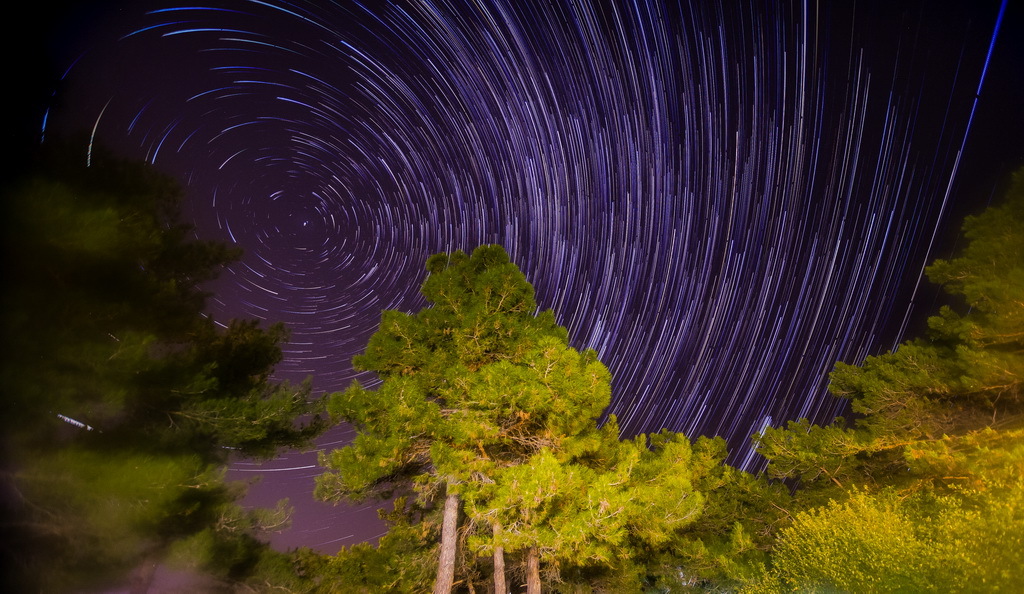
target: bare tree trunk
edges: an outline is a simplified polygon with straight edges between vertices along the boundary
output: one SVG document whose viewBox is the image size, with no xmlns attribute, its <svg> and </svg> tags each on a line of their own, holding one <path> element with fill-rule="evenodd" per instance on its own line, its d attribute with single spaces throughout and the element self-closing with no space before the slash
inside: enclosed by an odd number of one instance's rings
<svg viewBox="0 0 1024 594">
<path fill-rule="evenodd" d="M 527 560 L 527 594 L 541 594 L 541 587 L 539 567 L 540 567 L 539 552 L 536 546 L 529 548 Z"/>
<path fill-rule="evenodd" d="M 505 576 L 505 571 L 504 552 L 503 547 L 496 545 L 493 554 L 495 594 L 508 594 Z M 492 527 L 495 540 L 501 536 L 502 528 L 500 523 L 494 523 Z"/>
<path fill-rule="evenodd" d="M 459 502 L 459 496 L 451 492 L 449 484 L 444 505 L 442 527 L 440 554 L 436 579 L 433 592 L 437 594 L 449 594 L 453 586 L 456 551 L 456 541 L 457 521 Z"/>
</svg>

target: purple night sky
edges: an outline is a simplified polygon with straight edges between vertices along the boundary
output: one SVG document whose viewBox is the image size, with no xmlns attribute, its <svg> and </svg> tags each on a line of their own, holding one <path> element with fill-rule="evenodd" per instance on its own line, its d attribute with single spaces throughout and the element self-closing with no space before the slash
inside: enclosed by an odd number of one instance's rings
<svg viewBox="0 0 1024 594">
<path fill-rule="evenodd" d="M 429 254 L 501 243 L 537 289 L 540 306 L 553 309 L 577 348 L 595 348 L 614 375 L 612 412 L 627 434 L 667 429 L 727 438 L 733 463 L 757 471 L 748 437 L 765 426 L 805 416 L 822 423 L 843 412 L 843 403 L 826 393 L 827 375 L 836 360 L 851 362 L 892 347 L 933 308 L 937 291 L 920 278 L 925 262 L 950 255 L 962 216 L 982 209 L 1011 170 L 1024 163 L 1024 6 L 998 0 L 950 2 L 799 2 L 424 0 L 390 2 L 235 0 L 196 4 L 148 0 L 37 7 L 38 45 L 49 59 L 23 65 L 32 105 L 14 116 L 32 139 L 83 132 L 123 156 L 148 160 L 187 186 L 186 216 L 200 237 L 240 244 L 247 254 L 213 283 L 209 314 L 220 322 L 236 316 L 286 322 L 293 334 L 276 377 L 296 381 L 312 374 L 317 392 L 343 390 L 354 378 L 375 385 L 350 367 L 387 308 L 413 312 L 425 305 L 418 293 Z M 273 538 L 279 548 L 306 545 L 328 553 L 383 532 L 372 505 L 335 507 L 311 500 L 316 453 L 290 453 L 265 465 L 237 462 L 231 477 L 263 477 L 246 501 L 268 505 L 286 496 L 297 509 L 292 529 Z M 320 448 L 341 447 L 353 432 L 340 426 L 320 440 Z"/>
</svg>

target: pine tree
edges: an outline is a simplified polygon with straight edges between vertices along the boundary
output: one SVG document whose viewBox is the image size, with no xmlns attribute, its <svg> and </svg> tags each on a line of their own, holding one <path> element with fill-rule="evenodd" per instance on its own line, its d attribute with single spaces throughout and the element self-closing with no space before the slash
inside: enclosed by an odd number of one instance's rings
<svg viewBox="0 0 1024 594">
<path fill-rule="evenodd" d="M 905 342 L 896 351 L 868 358 L 860 366 L 837 364 L 830 387 L 833 393 L 850 399 L 854 420 L 849 426 L 841 419 L 827 427 L 811 426 L 806 420 L 790 423 L 786 429 L 769 429 L 759 438 L 759 451 L 769 459 L 769 474 L 798 482 L 797 501 L 805 510 L 782 535 L 775 557 L 774 582 L 788 588 L 831 588 L 865 591 L 996 591 L 1020 584 L 1020 543 L 1024 541 L 1020 492 L 1024 484 L 1024 310 L 1024 170 L 1016 173 L 1003 202 L 964 222 L 963 234 L 969 243 L 957 258 L 933 263 L 927 270 L 928 277 L 960 301 L 929 319 L 929 336 Z M 822 545 L 841 530 L 844 534 L 840 548 Z M 944 543 L 952 533 L 961 543 L 954 551 Z"/>
<path fill-rule="evenodd" d="M 581 579 L 631 572 L 630 587 L 640 587 L 652 552 L 668 548 L 675 534 L 699 515 L 703 500 L 692 484 L 707 469 L 691 464 L 691 446 L 684 436 L 667 433 L 620 442 L 614 416 L 601 428 L 598 422 L 611 397 L 610 375 L 592 350 L 580 352 L 568 345 L 566 330 L 556 325 L 551 311 L 538 314 L 531 286 L 499 246 L 482 246 L 468 256 L 460 252 L 431 256 L 423 292 L 431 306 L 417 313 L 384 312 L 379 331 L 370 339 L 366 352 L 353 360 L 356 367 L 375 372 L 381 381 L 374 391 L 356 384 L 330 400 L 329 412 L 355 426 L 358 434 L 351 445 L 322 455 L 321 463 L 330 469 L 318 480 L 317 495 L 328 500 L 385 497 L 414 489 L 417 494 L 406 521 L 423 526 L 422 534 L 439 532 L 429 509 L 442 510 L 434 592 L 448 592 L 457 578 L 469 582 L 489 573 L 497 590 L 506 589 L 506 555 L 525 568 L 528 592 L 539 592 L 542 572 L 553 582 L 561 579 L 562 569 Z M 423 557 L 406 556 L 406 565 L 421 565 Z M 488 567 L 477 562 L 486 556 L 492 560 Z"/>
<path fill-rule="evenodd" d="M 10 188 L 5 197 L 7 273 L 3 313 L 5 357 L 1 371 L 5 392 L 2 415 L 10 488 L 15 495 L 11 519 L 15 572 L 25 580 L 14 589 L 75 590 L 110 583 L 146 560 L 159 560 L 184 541 L 207 539 L 205 564 L 235 575 L 249 560 L 212 552 L 213 545 L 257 552 L 256 529 L 280 523 L 285 510 L 245 515 L 234 503 L 242 492 L 224 481 L 221 468 L 229 452 L 268 456 L 280 447 L 305 444 L 324 427 L 317 418 L 298 426 L 295 419 L 317 412 L 307 386 L 273 385 L 268 379 L 287 333 L 281 325 L 262 329 L 254 322 L 236 321 L 223 330 L 202 314 L 206 296 L 200 287 L 240 253 L 222 244 L 190 240 L 188 228 L 176 222 L 181 191 L 175 183 L 143 164 L 119 161 L 97 149 L 89 167 L 60 155 L 42 158 L 38 169 Z"/>
<path fill-rule="evenodd" d="M 536 348 L 543 336 L 566 342 L 566 331 L 557 325 L 550 311 L 537 314 L 533 288 L 499 246 L 480 246 L 470 257 L 461 252 L 434 255 L 427 262 L 428 277 L 421 290 L 432 306 L 413 315 L 392 311 L 383 313 L 380 328 L 371 338 L 365 352 L 352 361 L 357 368 L 375 372 L 382 382 L 378 390 L 371 392 L 357 384 L 332 398 L 327 408 L 333 416 L 353 424 L 359 433 L 351 445 L 322 456 L 321 463 L 332 470 L 318 478 L 317 496 L 331 500 L 390 495 L 394 489 L 415 485 L 424 499 L 430 500 L 444 490 L 441 542 L 435 592 L 449 592 L 454 579 L 457 518 L 460 502 L 457 485 L 468 477 L 436 459 L 455 454 L 464 456 L 467 442 L 475 452 L 469 456 L 483 458 L 514 445 L 524 419 L 515 419 L 516 411 L 501 411 L 510 417 L 496 420 L 495 425 L 484 429 L 465 417 L 470 409 L 458 398 L 476 398 L 461 388 L 480 369 L 495 363 L 521 364 Z M 489 408 L 492 403 L 480 401 L 477 410 Z"/>
</svg>

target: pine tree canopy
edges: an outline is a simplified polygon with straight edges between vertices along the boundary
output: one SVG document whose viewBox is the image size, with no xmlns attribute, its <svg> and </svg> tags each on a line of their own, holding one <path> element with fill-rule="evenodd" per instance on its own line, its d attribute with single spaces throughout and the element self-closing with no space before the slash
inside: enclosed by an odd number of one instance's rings
<svg viewBox="0 0 1024 594">
<path fill-rule="evenodd" d="M 5 393 L 2 414 L 9 485 L 16 497 L 9 511 L 16 574 L 25 580 L 12 586 L 15 590 L 73 591 L 112 584 L 145 561 L 161 561 L 178 549 L 201 553 L 185 557 L 223 577 L 249 564 L 265 549 L 254 538 L 260 527 L 280 524 L 287 506 L 271 512 L 244 512 L 234 504 L 243 490 L 224 481 L 221 467 L 232 453 L 269 457 L 281 448 L 304 446 L 325 427 L 308 385 L 275 384 L 268 381 L 287 333 L 283 326 L 236 320 L 221 328 L 204 314 L 206 296 L 201 286 L 241 255 L 237 248 L 193 239 L 177 218 L 181 189 L 145 164 L 120 161 L 97 149 L 89 166 L 60 154 L 61 144 L 4 196 L 6 269 L 3 315 L 5 357 L 1 372 Z M 227 546 L 239 554 L 222 554 Z"/>
</svg>

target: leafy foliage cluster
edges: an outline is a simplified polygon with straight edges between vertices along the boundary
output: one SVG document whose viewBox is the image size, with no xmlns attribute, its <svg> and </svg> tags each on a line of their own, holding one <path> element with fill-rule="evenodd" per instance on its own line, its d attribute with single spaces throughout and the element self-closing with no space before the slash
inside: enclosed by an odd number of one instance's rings
<svg viewBox="0 0 1024 594">
<path fill-rule="evenodd" d="M 218 243 L 191 240 L 189 228 L 176 222 L 181 191 L 174 182 L 142 164 L 119 161 L 97 150 L 89 167 L 65 153 L 67 146 L 55 145 L 40 158 L 38 168 L 4 193 L 6 274 L 3 308 L 4 361 L 0 373 L 4 387 L 2 418 L 5 450 L 5 485 L 10 492 L 7 553 L 20 580 L 13 590 L 69 591 L 106 584 L 148 561 L 161 559 L 174 548 L 201 550 L 183 541 L 207 541 L 205 558 L 195 562 L 225 576 L 240 576 L 261 548 L 254 535 L 283 521 L 288 509 L 245 514 L 233 504 L 242 491 L 224 482 L 221 467 L 231 452 L 266 457 L 281 447 L 304 445 L 324 427 L 306 386 L 275 385 L 268 381 L 287 333 L 281 324 L 262 329 L 255 321 L 234 321 L 222 328 L 203 315 L 206 295 L 199 287 L 240 255 L 239 251 Z"/>
<path fill-rule="evenodd" d="M 905 342 L 896 351 L 868 358 L 860 367 L 839 363 L 832 375 L 832 393 L 850 400 L 855 419 L 850 425 L 842 419 L 825 428 L 803 421 L 767 431 L 759 439 L 759 451 L 769 459 L 768 475 L 798 484 L 795 505 L 801 509 L 790 526 L 781 532 L 771 573 L 760 585 L 783 590 L 811 589 L 868 592 L 907 591 L 1015 591 L 1024 579 L 1024 402 L 1024 171 L 1016 173 L 1004 201 L 965 221 L 962 233 L 969 243 L 957 258 L 933 263 L 927 270 L 929 278 L 961 301 L 958 306 L 944 306 L 929 322 L 929 336 Z"/>
<path fill-rule="evenodd" d="M 667 432 L 622 441 L 613 415 L 599 428 L 598 420 L 610 401 L 610 376 L 593 351 L 579 352 L 569 346 L 565 329 L 556 325 L 552 312 L 537 312 L 532 288 L 499 246 L 483 246 L 471 253 L 438 254 L 428 261 L 423 293 L 432 305 L 416 314 L 384 312 L 380 328 L 354 364 L 377 374 L 382 383 L 372 391 L 357 384 L 330 399 L 329 412 L 358 429 L 353 444 L 321 456 L 328 470 L 318 481 L 317 496 L 331 500 L 402 495 L 389 518 L 393 528 L 375 550 L 363 545 L 343 550 L 332 562 L 338 569 L 331 587 L 422 591 L 433 581 L 435 592 L 479 588 L 508 589 L 510 580 L 536 592 L 541 581 L 562 591 L 580 591 L 595 587 L 609 591 L 629 591 L 677 583 L 681 566 L 672 551 L 685 547 L 701 550 L 709 567 L 722 574 L 724 550 L 709 551 L 697 527 L 710 533 L 712 524 L 736 536 L 726 547 L 756 554 L 766 528 L 748 525 L 717 500 L 728 490 L 742 491 L 751 501 L 783 497 L 781 490 L 747 481 L 746 476 L 720 464 L 726 455 L 722 440 L 701 439 L 693 445 L 683 435 Z M 451 558 L 453 578 L 443 578 L 445 559 Z M 460 527 L 446 541 L 446 519 Z M 376 574 L 370 567 L 389 568 Z"/>
</svg>

